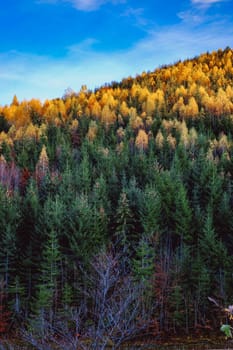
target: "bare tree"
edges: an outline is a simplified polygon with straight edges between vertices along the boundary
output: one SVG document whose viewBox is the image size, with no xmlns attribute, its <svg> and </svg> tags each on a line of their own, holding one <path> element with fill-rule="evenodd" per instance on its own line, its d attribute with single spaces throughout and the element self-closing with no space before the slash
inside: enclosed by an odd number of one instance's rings
<svg viewBox="0 0 233 350">
<path fill-rule="evenodd" d="M 122 274 L 119 267 L 120 263 L 120 255 L 115 255 L 111 252 L 102 252 L 91 262 L 91 271 L 89 275 L 85 274 L 88 290 L 83 290 L 83 300 L 80 307 L 70 309 L 69 320 L 56 318 L 53 324 L 47 323 L 47 335 L 46 339 L 39 339 L 34 329 L 32 332 L 23 332 L 23 336 L 25 340 L 39 350 L 50 350 L 55 348 L 61 350 L 103 350 L 107 348 L 114 350 L 118 349 L 123 343 L 132 339 L 146 329 L 149 323 L 152 310 L 146 310 L 142 313 L 143 308 L 141 307 L 143 290 L 143 286 L 135 282 L 131 276 Z"/>
<path fill-rule="evenodd" d="M 38 350 L 54 350 L 54 348 L 58 350 L 75 350 L 80 349 L 87 350 L 88 348 L 85 343 L 80 337 L 83 321 L 83 307 L 81 306 L 77 308 L 70 308 L 69 313 L 67 319 L 63 317 L 54 317 L 54 321 L 51 325 L 49 314 L 47 318 L 48 319 L 44 319 L 44 327 L 46 330 L 46 336 L 42 337 L 40 331 L 34 327 L 30 331 L 25 329 L 22 330 L 22 336 L 26 343 L 28 343 Z"/>
<path fill-rule="evenodd" d="M 103 252 L 95 258 L 92 264 L 93 273 L 90 278 L 93 289 L 90 289 L 89 296 L 92 301 L 91 318 L 93 321 L 91 326 L 88 330 L 88 337 L 93 340 L 91 349 L 104 350 L 106 347 L 116 349 L 124 342 L 131 339 L 137 334 L 147 327 L 149 320 L 149 311 L 142 315 L 141 312 L 141 305 L 142 285 L 136 284 L 131 276 L 127 276 L 121 275 L 119 265 L 121 256 L 115 256 L 111 253 Z"/>
</svg>

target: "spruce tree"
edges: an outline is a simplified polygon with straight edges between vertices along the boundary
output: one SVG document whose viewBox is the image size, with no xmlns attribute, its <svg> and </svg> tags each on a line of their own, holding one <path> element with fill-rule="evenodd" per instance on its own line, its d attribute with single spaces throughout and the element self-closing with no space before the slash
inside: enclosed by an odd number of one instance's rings
<svg viewBox="0 0 233 350">
<path fill-rule="evenodd" d="M 174 199 L 174 207 L 175 207 L 174 211 L 175 233 L 180 239 L 186 243 L 191 243 L 192 239 L 192 230 L 191 226 L 192 214 L 188 199 L 186 190 L 182 182 L 178 181 L 177 181 L 175 186 L 175 190 L 176 194 Z"/>
<path fill-rule="evenodd" d="M 157 190 L 154 186 L 148 185 L 150 186 L 146 186 L 144 194 L 143 200 L 141 203 L 141 219 L 144 232 L 146 237 L 157 237 L 160 230 L 159 224 L 161 213 L 161 199 L 160 195 Z"/>
<path fill-rule="evenodd" d="M 19 198 L 16 193 L 11 193 L 13 194 L 6 193 L 4 189 L 0 186 L 0 239 L 1 243 L 0 256 L 0 275 L 4 282 L 5 286 L 6 295 L 8 294 L 11 281 L 13 281 L 16 265 L 17 258 L 16 254 L 18 247 L 18 242 L 17 231 L 19 224 L 21 214 L 19 206 Z"/>
</svg>

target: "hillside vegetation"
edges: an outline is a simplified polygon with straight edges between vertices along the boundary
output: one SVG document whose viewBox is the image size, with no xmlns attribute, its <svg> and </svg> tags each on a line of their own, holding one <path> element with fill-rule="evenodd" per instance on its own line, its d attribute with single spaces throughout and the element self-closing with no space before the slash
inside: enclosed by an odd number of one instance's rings
<svg viewBox="0 0 233 350">
<path fill-rule="evenodd" d="M 232 267 L 233 261 L 233 50 L 226 48 L 181 62 L 101 87 L 92 92 L 84 86 L 78 93 L 68 89 L 62 98 L 42 102 L 36 99 L 19 102 L 15 95 L 11 105 L 0 107 L 0 318 L 0 333 L 2 337 L 18 330 L 24 325 L 27 340 L 34 344 L 47 336 L 52 343 L 54 334 L 62 329 L 78 342 L 84 336 L 92 342 L 91 349 L 101 349 L 103 339 L 115 349 L 119 344 L 137 334 L 158 337 L 165 333 L 198 333 L 218 328 L 225 315 L 207 299 L 213 297 L 222 307 L 232 303 L 233 289 Z"/>
</svg>

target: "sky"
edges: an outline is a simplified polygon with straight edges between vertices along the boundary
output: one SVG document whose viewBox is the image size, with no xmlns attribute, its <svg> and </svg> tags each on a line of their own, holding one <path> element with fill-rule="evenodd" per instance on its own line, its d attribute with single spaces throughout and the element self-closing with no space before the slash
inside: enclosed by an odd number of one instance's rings
<svg viewBox="0 0 233 350">
<path fill-rule="evenodd" d="M 233 47 L 233 0 L 227 0 L 109 0 L 9 0 L 1 2 L 0 13 L 0 105 L 10 104 L 15 93 L 20 101 L 25 99 L 38 98 L 42 100 L 61 97 L 69 87 L 77 93 L 84 84 L 90 89 L 94 89 L 106 83 L 153 70 L 164 64 L 171 64 L 181 59 L 191 58 L 207 51 L 211 52 L 220 48 Z"/>
</svg>

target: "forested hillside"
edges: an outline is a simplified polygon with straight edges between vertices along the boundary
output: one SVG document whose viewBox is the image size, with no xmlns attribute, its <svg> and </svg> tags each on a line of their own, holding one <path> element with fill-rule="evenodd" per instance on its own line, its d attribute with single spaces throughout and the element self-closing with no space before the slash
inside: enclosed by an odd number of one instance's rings
<svg viewBox="0 0 233 350">
<path fill-rule="evenodd" d="M 159 337 L 166 333 L 199 333 L 208 329 L 218 328 L 225 315 L 207 299 L 209 295 L 224 307 L 233 302 L 233 65 L 233 50 L 226 48 L 149 72 L 89 91 L 85 86 L 77 93 L 68 89 L 62 98 L 41 102 L 37 99 L 19 102 L 15 95 L 10 106 L 0 107 L 0 302 L 0 337 L 20 331 L 23 325 L 31 335 L 25 332 L 28 341 L 34 342 L 54 336 L 57 330 L 65 329 L 67 334 L 78 342 L 84 337 L 92 341 L 92 349 L 99 349 L 104 338 L 115 344 L 138 334 Z"/>
</svg>

